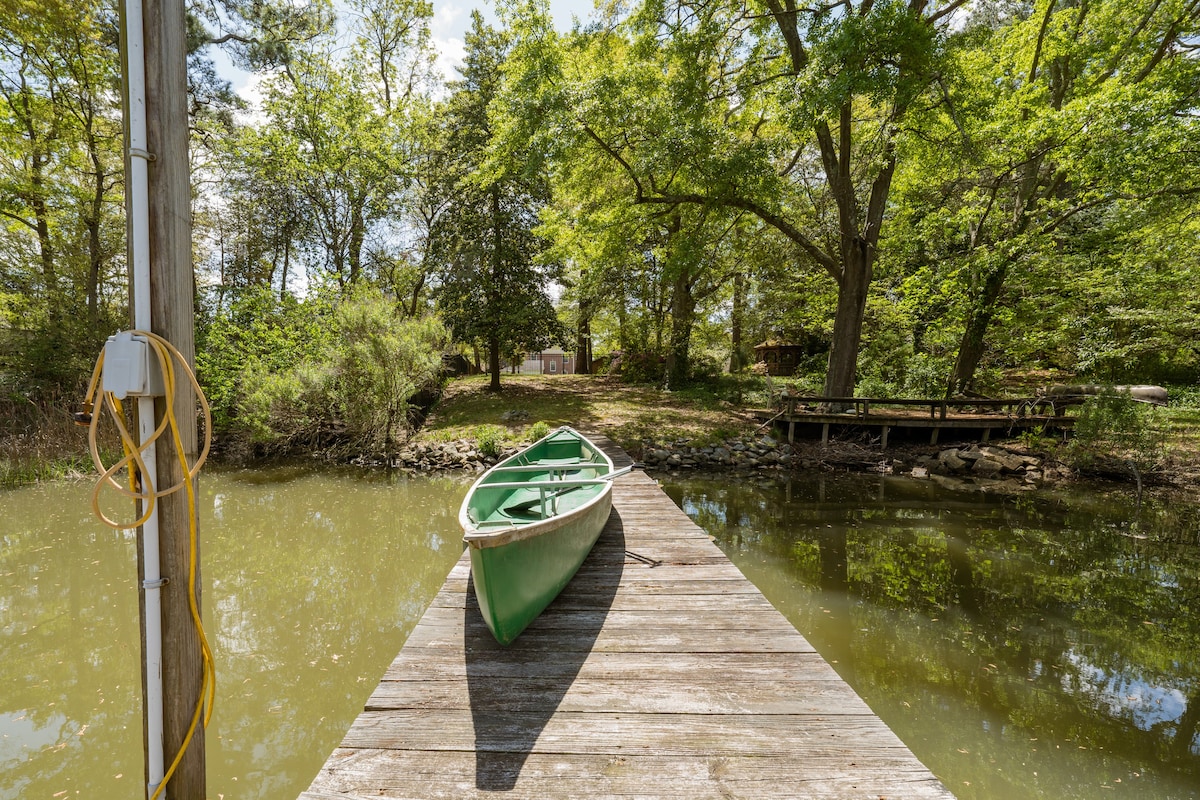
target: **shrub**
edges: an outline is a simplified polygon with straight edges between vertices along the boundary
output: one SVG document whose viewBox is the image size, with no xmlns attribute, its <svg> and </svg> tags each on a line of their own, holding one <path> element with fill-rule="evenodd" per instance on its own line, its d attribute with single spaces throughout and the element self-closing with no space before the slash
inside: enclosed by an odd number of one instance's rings
<svg viewBox="0 0 1200 800">
<path fill-rule="evenodd" d="M 506 435 L 504 429 L 495 425 L 481 425 L 474 428 L 473 435 L 477 448 L 483 456 L 493 458 L 499 456 L 502 451 L 502 445 Z"/>
<path fill-rule="evenodd" d="M 620 374 L 622 382 L 636 384 L 660 384 L 663 380 L 665 373 L 665 360 L 661 355 L 651 352 L 628 352 L 622 354 L 620 362 Z"/>
<path fill-rule="evenodd" d="M 366 452 L 391 451 L 397 437 L 410 431 L 410 402 L 420 391 L 436 387 L 442 369 L 441 355 L 449 338 L 444 326 L 433 317 L 409 318 L 376 288 L 366 287 L 328 301 L 318 297 L 300 303 L 288 297 L 281 301 L 260 292 L 241 297 L 225 315 L 209 322 L 198 359 L 201 377 L 214 408 L 214 427 L 274 450 L 339 443 Z"/>
<path fill-rule="evenodd" d="M 551 430 L 550 424 L 544 421 L 539 420 L 530 426 L 526 437 L 528 441 L 533 442 L 537 441 L 549 434 Z"/>
<path fill-rule="evenodd" d="M 1136 469 L 1147 470 L 1159 464 L 1164 454 L 1164 441 L 1161 412 L 1156 407 L 1135 401 L 1127 395 L 1109 389 L 1084 403 L 1077 417 L 1074 430 L 1075 434 L 1068 451 L 1072 462 L 1078 467 L 1088 467 L 1106 459 L 1116 459 L 1133 465 Z"/>
</svg>

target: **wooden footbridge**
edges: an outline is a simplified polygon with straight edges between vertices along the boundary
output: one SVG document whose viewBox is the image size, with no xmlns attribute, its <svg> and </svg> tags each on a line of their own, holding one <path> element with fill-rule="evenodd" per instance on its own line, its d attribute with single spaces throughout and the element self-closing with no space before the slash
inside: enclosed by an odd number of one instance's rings
<svg viewBox="0 0 1200 800">
<path fill-rule="evenodd" d="M 498 646 L 483 623 L 471 587 L 467 554 L 457 565 L 340 744 L 301 799 L 362 798 L 477 798 L 503 792 L 514 798 L 953 798 L 943 786 L 649 476 L 637 472 L 615 480 L 613 513 L 594 550 L 560 597 L 509 647 Z M 630 462 L 623 452 L 607 447 L 616 461 Z"/>
<path fill-rule="evenodd" d="M 1069 408 L 1083 401 L 1076 396 L 997 399 L 983 398 L 951 399 L 913 399 L 853 397 L 833 398 L 783 395 L 773 410 L 758 410 L 753 413 L 766 426 L 771 425 L 793 442 L 797 436 L 811 437 L 819 431 L 822 443 L 826 443 L 832 434 L 867 431 L 876 436 L 882 448 L 887 448 L 890 434 L 919 432 L 935 445 L 944 430 L 953 437 L 977 436 L 984 442 L 994 436 L 1012 436 L 1026 431 L 1061 432 L 1072 429 L 1075 419 L 1065 413 Z M 832 411 L 831 407 L 845 410 Z"/>
</svg>

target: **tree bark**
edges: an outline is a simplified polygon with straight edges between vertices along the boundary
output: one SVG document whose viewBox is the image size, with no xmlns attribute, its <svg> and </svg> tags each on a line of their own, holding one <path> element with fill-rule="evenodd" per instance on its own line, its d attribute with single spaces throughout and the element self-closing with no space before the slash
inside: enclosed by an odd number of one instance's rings
<svg viewBox="0 0 1200 800">
<path fill-rule="evenodd" d="M 88 130 L 88 148 L 94 171 L 93 176 L 92 195 L 89 201 L 88 212 L 84 221 L 88 234 L 88 253 L 89 263 L 87 293 L 88 320 L 93 331 L 97 329 L 99 322 L 99 291 L 105 257 L 101 233 L 105 182 L 108 176 L 103 166 L 94 133 Z"/>
<path fill-rule="evenodd" d="M 50 160 L 41 151 L 39 143 L 36 139 L 31 139 L 32 152 L 30 179 L 31 190 L 27 198 L 35 218 L 35 228 L 39 245 L 40 257 L 42 263 L 43 281 L 46 291 L 49 317 L 53 319 L 58 316 L 60 309 L 56 299 L 57 291 L 57 279 L 55 263 L 55 254 L 51 238 L 49 224 L 49 211 L 45 198 L 45 181 L 42 168 Z M 28 133 L 32 138 L 37 135 L 32 118 L 28 123 Z"/>
<path fill-rule="evenodd" d="M 590 353 L 590 324 L 589 313 L 586 300 L 580 300 L 579 319 L 577 330 L 575 367 L 576 374 L 591 374 Z"/>
<path fill-rule="evenodd" d="M 985 338 L 1003 289 L 1008 267 L 1007 259 L 993 267 L 985 278 L 979 297 L 969 312 L 952 375 L 947 390 L 947 396 L 951 397 L 971 389 L 977 368 L 986 350 Z"/>
<path fill-rule="evenodd" d="M 501 369 L 500 358 L 500 344 L 497 336 L 491 334 L 488 338 L 488 356 L 490 379 L 489 390 L 499 392 L 502 388 L 500 378 Z"/>
<path fill-rule="evenodd" d="M 365 223 L 362 206 L 356 206 L 352 214 L 348 245 L 349 282 L 352 286 L 357 283 L 361 274 L 361 257 L 363 244 L 365 236 Z"/>
<path fill-rule="evenodd" d="M 856 382 L 857 358 L 860 345 L 868 291 L 872 277 L 872 259 L 867 243 L 858 241 L 843 253 L 843 269 L 838 284 L 838 299 L 831 344 L 827 364 L 827 373 L 823 392 L 825 397 L 850 397 L 854 394 Z"/>
<path fill-rule="evenodd" d="M 489 314 L 494 314 L 499 307 L 499 287 L 503 271 L 502 230 L 502 221 L 500 187 L 496 182 L 490 188 L 493 237 L 491 260 L 492 271 L 487 292 Z M 488 338 L 489 350 L 490 389 L 497 392 L 501 390 L 500 375 L 500 341 L 494 324 Z"/>
<path fill-rule="evenodd" d="M 743 351 L 742 334 L 743 319 L 745 311 L 745 277 L 740 271 L 734 274 L 731 319 L 731 350 L 729 364 L 729 371 L 734 374 L 745 367 L 747 360 Z"/>
<path fill-rule="evenodd" d="M 692 292 L 690 269 L 679 269 L 675 278 L 671 304 L 671 318 L 670 349 L 668 369 L 668 380 L 670 388 L 678 388 L 686 385 L 690 372 L 690 340 L 694 319 L 696 302 Z"/>
</svg>

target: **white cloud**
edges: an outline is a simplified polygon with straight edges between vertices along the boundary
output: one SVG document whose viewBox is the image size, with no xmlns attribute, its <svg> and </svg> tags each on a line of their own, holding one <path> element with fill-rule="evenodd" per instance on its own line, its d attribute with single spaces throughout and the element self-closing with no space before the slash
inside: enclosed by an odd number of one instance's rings
<svg viewBox="0 0 1200 800">
<path fill-rule="evenodd" d="M 465 56 L 465 42 L 463 38 L 451 37 L 442 39 L 434 37 L 434 44 L 438 53 L 436 64 L 436 69 L 445 81 L 455 80 L 461 77 L 457 70 L 463 63 Z"/>
</svg>

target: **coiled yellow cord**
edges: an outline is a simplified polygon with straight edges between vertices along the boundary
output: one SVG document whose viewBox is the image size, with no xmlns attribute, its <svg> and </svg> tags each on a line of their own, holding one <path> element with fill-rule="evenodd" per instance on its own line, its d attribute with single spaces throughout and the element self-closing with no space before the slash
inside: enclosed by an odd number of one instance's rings
<svg viewBox="0 0 1200 800">
<path fill-rule="evenodd" d="M 97 435 L 100 414 L 93 414 L 89 422 L 89 449 L 100 475 L 92 494 L 92 510 L 107 526 L 120 529 L 137 527 L 148 521 L 159 498 L 184 488 L 187 498 L 189 529 L 189 556 L 188 595 L 190 612 L 196 628 L 202 655 L 201 688 L 190 725 L 179 750 L 151 798 L 157 800 L 177 768 L 191 742 L 202 717 L 204 727 L 208 726 L 213 710 L 216 685 L 215 663 L 201 619 L 194 589 L 198 564 L 196 509 L 194 480 L 209 453 L 211 445 L 211 410 L 193 372 L 180 352 L 168 340 L 150 332 L 138 330 L 131 333 L 147 340 L 155 353 L 164 381 L 166 414 L 147 441 L 138 443 L 125 426 L 122 403 L 109 392 L 103 392 L 103 400 L 118 430 L 125 456 L 110 467 L 105 466 L 99 453 Z M 176 389 L 175 363 L 181 367 L 196 393 L 204 418 L 204 445 L 195 463 L 189 467 L 173 408 Z M 169 428 L 183 477 L 179 483 L 162 490 L 146 488 L 151 482 L 138 477 L 149 475 L 142 455 Z M 99 505 L 100 492 L 106 485 L 142 504 L 142 516 L 130 523 L 115 522 L 105 515 Z M 90 411 L 100 383 L 104 360 L 103 350 L 97 361 L 83 405 Z M 129 489 L 123 486 L 112 477 L 122 469 L 128 469 Z"/>
</svg>

